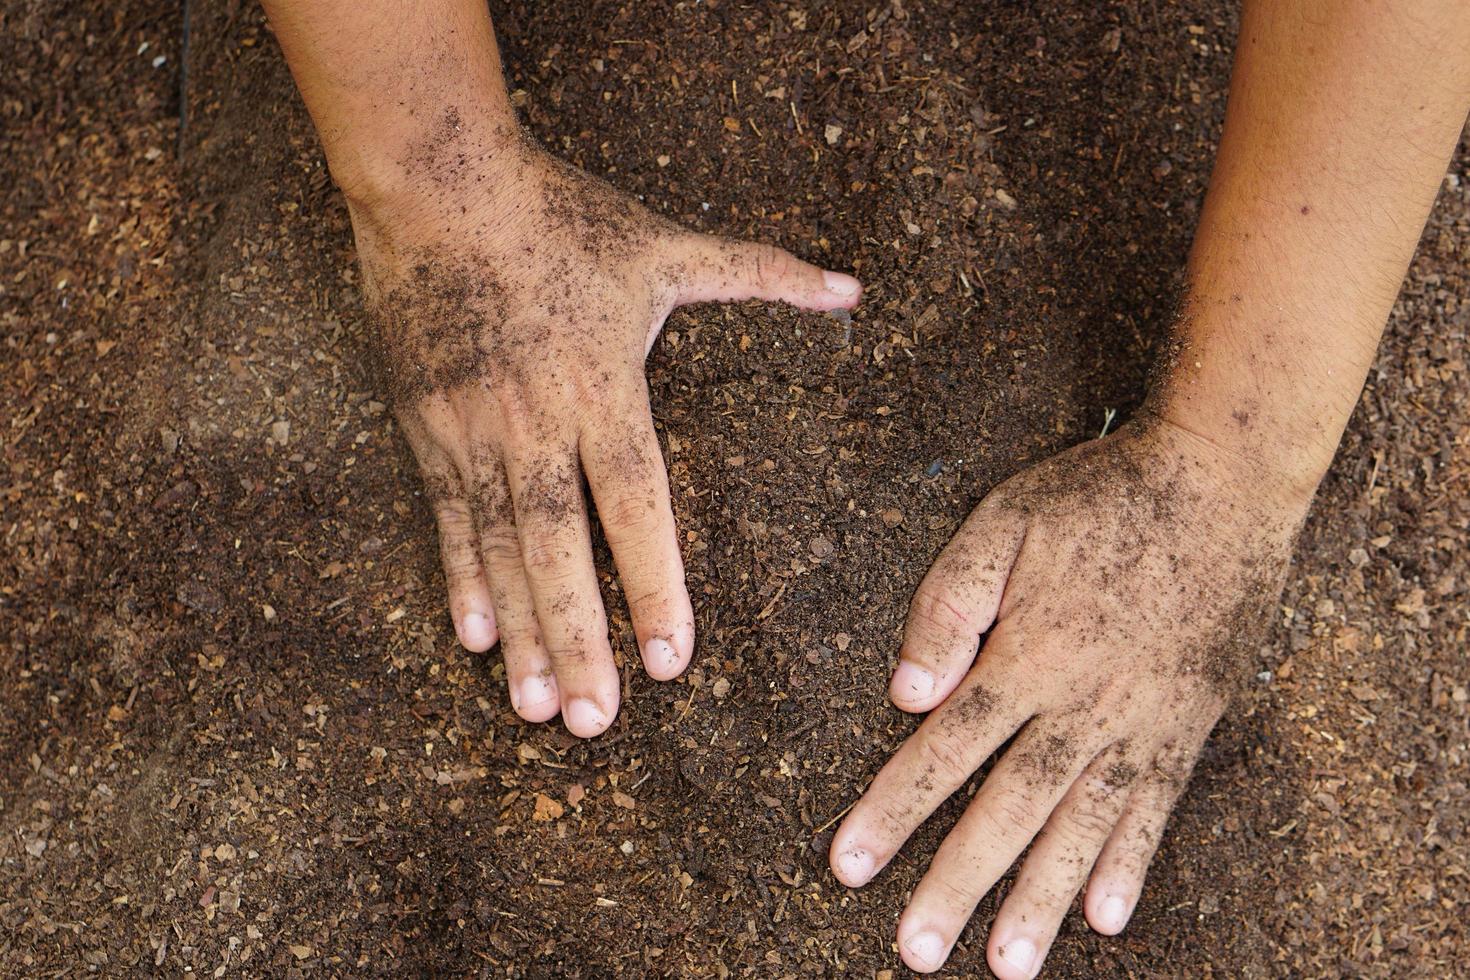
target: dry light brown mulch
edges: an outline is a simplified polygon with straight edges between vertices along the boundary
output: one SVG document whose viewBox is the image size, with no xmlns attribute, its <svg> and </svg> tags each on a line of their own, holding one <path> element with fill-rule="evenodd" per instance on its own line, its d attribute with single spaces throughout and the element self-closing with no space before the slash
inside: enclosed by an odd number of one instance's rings
<svg viewBox="0 0 1470 980">
<path fill-rule="evenodd" d="M 1234 23 L 1220 3 L 608 2 L 492 5 L 522 117 L 552 150 L 696 228 L 768 239 L 864 278 L 870 293 L 851 324 L 752 304 L 678 312 L 649 366 L 702 635 L 693 671 L 665 686 L 642 677 L 615 582 L 606 583 L 628 694 L 612 733 L 589 743 L 513 719 L 497 662 L 456 648 L 413 462 L 371 385 L 347 218 L 259 9 L 241 0 L 194 0 L 187 15 L 163 0 L 94 5 L 6 0 L 0 13 L 0 912 L 0 974 L 24 977 L 100 973 L 895 976 L 894 920 L 959 803 L 951 802 L 873 887 L 845 891 L 824 867 L 828 826 L 915 723 L 889 706 L 884 690 L 909 592 L 968 509 L 1004 476 L 1099 431 L 1106 410 L 1137 407 L 1201 199 L 1225 98 Z M 1052 953 L 1051 975 L 1451 975 L 1462 970 L 1466 939 L 1470 377 L 1470 148 L 1461 146 L 1355 417 L 1316 507 L 1255 682 L 1213 738 L 1126 934 L 1101 939 L 1073 915 Z M 951 961 L 954 975 L 983 974 L 989 899 Z"/>
</svg>

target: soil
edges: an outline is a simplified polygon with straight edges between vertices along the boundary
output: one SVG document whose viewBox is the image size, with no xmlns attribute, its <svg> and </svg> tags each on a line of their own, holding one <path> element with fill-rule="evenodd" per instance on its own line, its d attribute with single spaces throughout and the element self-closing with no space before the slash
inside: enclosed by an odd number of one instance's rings
<svg viewBox="0 0 1470 980">
<path fill-rule="evenodd" d="M 769 240 L 864 279 L 869 293 L 850 322 L 751 304 L 679 311 L 648 365 L 701 634 L 692 671 L 669 685 L 644 678 L 615 583 L 604 580 L 627 692 L 614 730 L 590 743 L 513 717 L 496 657 L 468 655 L 454 643 L 423 485 L 376 386 L 345 211 L 260 11 L 242 0 L 124 0 L 104 7 L 8 0 L 1 8 L 0 419 L 0 973 L 17 976 L 99 973 L 882 976 L 904 973 L 891 943 L 898 910 L 963 801 L 951 801 L 870 888 L 841 889 L 824 865 L 832 823 L 915 723 L 889 705 L 885 688 L 908 595 L 960 520 L 997 481 L 1135 411 L 1163 337 L 1223 112 L 1234 23 L 1217 3 L 629 3 L 493 5 L 517 108 L 547 148 L 693 228 Z M 1125 935 L 1102 939 L 1072 915 L 1048 960 L 1052 975 L 1453 975 L 1466 953 L 1469 495 L 1470 147 L 1461 145 L 1339 457 L 1318 499 L 1255 679 L 1209 744 Z M 988 898 L 950 961 L 953 975 L 983 975 Z"/>
</svg>

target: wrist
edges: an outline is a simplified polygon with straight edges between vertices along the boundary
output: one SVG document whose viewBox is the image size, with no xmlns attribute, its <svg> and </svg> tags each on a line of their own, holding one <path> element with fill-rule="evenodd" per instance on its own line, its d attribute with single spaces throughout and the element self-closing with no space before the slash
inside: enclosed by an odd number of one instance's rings
<svg viewBox="0 0 1470 980">
<path fill-rule="evenodd" d="M 1225 484 L 1246 497 L 1305 514 L 1334 455 L 1295 441 L 1272 429 L 1265 419 L 1252 419 L 1241 409 L 1209 410 L 1195 402 L 1170 398 L 1164 394 L 1150 397 L 1142 412 L 1159 427 L 1169 429 L 1176 438 L 1192 445 L 1205 456 Z"/>
<path fill-rule="evenodd" d="M 481 205 L 503 195 L 521 170 L 528 150 L 512 112 L 448 106 L 426 119 L 413 119 L 408 126 L 391 122 L 332 140 L 323 141 L 332 178 L 345 197 L 355 219 L 390 225 L 450 208 L 463 214 L 470 199 Z"/>
</svg>

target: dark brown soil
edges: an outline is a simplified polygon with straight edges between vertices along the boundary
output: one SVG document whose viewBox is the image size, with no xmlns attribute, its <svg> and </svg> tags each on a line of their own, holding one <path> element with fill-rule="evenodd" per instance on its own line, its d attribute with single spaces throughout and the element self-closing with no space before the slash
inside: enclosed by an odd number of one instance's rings
<svg viewBox="0 0 1470 980">
<path fill-rule="evenodd" d="M 353 974 L 884 976 L 903 972 L 891 945 L 896 913 L 959 805 L 952 802 L 869 889 L 839 888 L 823 859 L 832 822 L 915 723 L 887 703 L 886 683 L 908 594 L 971 505 L 1007 474 L 1099 432 L 1107 409 L 1135 410 L 1165 328 L 1223 110 L 1233 24 L 1216 3 L 664 3 L 494 4 L 517 106 L 547 148 L 694 228 L 764 238 L 862 277 L 870 291 L 851 323 L 754 305 L 679 312 L 649 364 L 702 639 L 688 678 L 662 686 L 644 678 L 615 584 L 606 582 L 628 691 L 615 729 L 590 743 L 513 718 L 495 657 L 469 656 L 455 645 L 422 487 L 373 379 L 347 218 L 260 12 L 241 0 L 190 3 L 188 52 L 179 5 L 150 0 L 101 5 L 14 0 L 0 4 L 0 339 L 0 972 L 17 977 L 82 973 Z M 1455 974 L 1466 950 L 1466 818 L 1470 344 L 1470 148 L 1461 148 L 1342 451 L 1312 517 L 1257 679 L 1210 744 L 1126 935 L 1104 940 L 1072 916 L 1049 960 L 1053 975 Z M 989 899 L 951 961 L 955 975 L 983 973 Z"/>
</svg>

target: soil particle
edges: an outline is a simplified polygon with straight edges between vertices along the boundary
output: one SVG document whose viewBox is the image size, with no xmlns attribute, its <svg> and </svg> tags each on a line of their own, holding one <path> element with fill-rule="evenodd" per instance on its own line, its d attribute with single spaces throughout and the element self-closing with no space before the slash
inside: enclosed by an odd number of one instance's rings
<svg viewBox="0 0 1470 980">
<path fill-rule="evenodd" d="M 1119 760 L 1109 765 L 1104 772 L 1104 780 L 1109 787 L 1114 790 L 1123 789 L 1131 785 L 1139 773 L 1138 767 L 1130 762 Z"/>
<path fill-rule="evenodd" d="M 386 402 L 396 407 L 411 405 L 432 396 L 438 396 L 482 379 L 494 384 L 497 368 L 515 361 L 504 348 L 529 342 L 525 337 L 500 330 L 506 310 L 503 289 L 483 269 L 470 267 L 444 255 L 427 252 L 412 258 L 409 281 L 394 284 L 371 304 L 376 331 L 380 344 L 378 362 Z"/>
<path fill-rule="evenodd" d="M 945 716 L 953 718 L 953 726 L 961 730 L 972 731 L 979 728 L 999 704 L 998 696 L 979 684 L 970 684 L 956 695 L 957 699 L 955 703 L 946 707 Z"/>
<path fill-rule="evenodd" d="M 1036 737 L 1023 737 L 1017 744 L 1022 766 L 1030 773 L 1032 781 L 1050 785 L 1058 784 L 1074 773 L 1077 751 L 1074 737 L 1068 734 L 1050 733 Z"/>
</svg>

